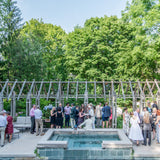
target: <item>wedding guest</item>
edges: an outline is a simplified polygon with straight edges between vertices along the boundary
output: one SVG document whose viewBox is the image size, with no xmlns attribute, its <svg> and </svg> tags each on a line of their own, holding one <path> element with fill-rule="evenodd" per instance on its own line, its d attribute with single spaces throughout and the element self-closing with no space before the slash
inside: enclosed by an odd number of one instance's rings
<svg viewBox="0 0 160 160">
<path fill-rule="evenodd" d="M 96 106 L 96 112 L 95 110 L 96 116 L 96 127 L 99 128 L 100 127 L 101 113 L 101 103 L 98 103 L 100 104 Z"/>
<path fill-rule="evenodd" d="M 75 125 L 74 113 L 75 113 L 76 108 L 72 102 L 71 107 L 72 108 L 71 111 L 70 115 L 71 121 L 71 128 L 73 129 Z"/>
<path fill-rule="evenodd" d="M 93 126 L 93 120 L 91 120 L 91 115 L 87 116 L 87 119 L 82 123 L 78 126 L 79 128 L 84 125 L 85 125 L 84 129 L 88 130 L 89 129 L 94 129 Z"/>
<path fill-rule="evenodd" d="M 150 147 L 151 143 L 151 134 L 152 126 L 151 128 L 152 121 L 152 117 L 150 116 L 148 111 L 147 110 L 144 114 L 143 121 L 144 125 L 143 129 L 144 127 L 144 145 L 147 145 L 147 136 L 149 139 L 148 144 Z"/>
<path fill-rule="evenodd" d="M 60 107 L 57 108 L 56 117 L 56 128 L 62 128 L 63 124 L 63 116 L 64 118 L 63 112 L 62 112 Z"/>
<path fill-rule="evenodd" d="M 160 116 L 157 116 L 157 119 L 155 123 L 156 125 L 156 134 L 157 144 L 159 144 L 160 142 L 160 138 L 159 134 L 160 130 Z"/>
<path fill-rule="evenodd" d="M 140 109 L 138 107 L 134 113 L 134 115 L 138 117 L 140 121 Z"/>
<path fill-rule="evenodd" d="M 130 116 L 128 112 L 128 108 L 125 107 L 124 109 L 123 118 L 123 129 L 125 134 L 128 135 L 129 133 L 129 128 Z"/>
<path fill-rule="evenodd" d="M 7 118 L 7 125 L 5 131 L 5 138 L 7 133 L 8 136 L 9 134 L 9 143 L 10 143 L 12 138 L 13 132 L 13 120 L 12 115 L 11 117 L 9 112 L 6 112 Z"/>
<path fill-rule="evenodd" d="M 105 121 L 106 123 L 106 128 L 108 128 L 109 117 L 111 116 L 111 112 L 110 105 L 109 107 L 107 101 L 105 104 L 105 107 L 102 108 L 103 116 L 103 120 L 102 118 L 103 122 L 103 129 L 105 125 Z"/>
<path fill-rule="evenodd" d="M 51 128 L 56 128 L 56 108 L 54 106 L 50 112 L 51 118 L 50 124 L 51 122 Z"/>
<path fill-rule="evenodd" d="M 42 115 L 42 111 L 41 111 L 39 106 L 37 106 L 36 110 L 34 112 L 35 116 L 36 130 L 36 136 L 38 136 L 39 134 L 39 130 L 38 132 L 39 128 L 40 126 L 40 134 L 42 137 L 44 135 L 43 130 L 43 126 Z"/>
<path fill-rule="evenodd" d="M 1 139 L 1 147 L 5 146 L 4 145 L 5 132 L 6 124 L 7 126 L 7 121 L 5 117 L 4 116 L 4 112 L 0 112 L 0 125 Z"/>
<path fill-rule="evenodd" d="M 137 147 L 139 145 L 139 141 L 143 141 L 144 139 L 142 135 L 142 132 L 139 125 L 140 122 L 138 116 L 137 116 L 133 115 L 133 114 L 132 112 L 132 115 L 134 116 L 132 116 L 130 120 L 131 126 L 129 134 L 129 139 L 133 140 L 131 141 L 136 141 Z"/>
<path fill-rule="evenodd" d="M 158 109 L 154 108 L 152 110 L 152 125 L 151 123 L 152 127 L 153 135 L 153 141 L 155 139 L 156 133 L 156 124 L 155 123 L 157 119 L 157 110 Z"/>
<path fill-rule="evenodd" d="M 111 114 L 109 118 L 109 128 L 113 127 L 112 126 L 112 107 L 111 110 Z"/>
<path fill-rule="evenodd" d="M 74 113 L 75 125 L 76 126 L 78 126 L 78 122 L 79 114 L 79 107 L 77 105 Z"/>
<path fill-rule="evenodd" d="M 144 114 L 147 110 L 146 106 L 145 108 L 144 106 L 143 110 L 140 115 L 140 126 L 142 131 L 143 139 L 144 137 L 144 129 L 143 126 L 144 128 L 143 120 Z"/>
<path fill-rule="evenodd" d="M 158 110 L 157 101 L 154 101 L 153 105 L 152 103 L 152 109 L 155 108 Z"/>
<path fill-rule="evenodd" d="M 85 116 L 83 108 L 82 107 L 79 111 L 78 124 L 79 125 L 84 122 L 84 118 Z"/>
<path fill-rule="evenodd" d="M 151 103 L 148 99 L 147 104 L 147 110 L 151 116 L 152 112 Z"/>
<path fill-rule="evenodd" d="M 94 112 L 90 104 L 88 107 L 89 114 L 91 117 L 91 119 L 93 123 L 92 122 L 93 128 L 94 130 L 95 128 L 95 119 Z"/>
<path fill-rule="evenodd" d="M 65 113 L 65 127 L 69 127 L 70 117 L 71 109 L 72 109 L 69 105 L 69 103 L 67 103 L 64 109 Z"/>
<path fill-rule="evenodd" d="M 32 109 L 30 110 L 31 124 L 31 128 L 30 133 L 33 134 L 34 134 L 35 128 L 35 113 L 34 112 L 36 108 L 36 105 L 33 105 Z"/>
</svg>

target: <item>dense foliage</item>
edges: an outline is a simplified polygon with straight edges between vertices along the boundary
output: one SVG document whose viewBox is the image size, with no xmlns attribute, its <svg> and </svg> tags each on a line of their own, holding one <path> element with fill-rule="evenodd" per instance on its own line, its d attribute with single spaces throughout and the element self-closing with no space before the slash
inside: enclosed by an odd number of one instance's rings
<svg viewBox="0 0 160 160">
<path fill-rule="evenodd" d="M 113 79 L 117 80 L 122 79 L 143 80 L 147 78 L 151 80 L 160 78 L 160 29 L 160 1 L 156 0 L 132 0 L 132 2 L 126 4 L 126 8 L 122 13 L 122 17 L 118 18 L 115 16 L 108 17 L 106 16 L 99 18 L 98 17 L 87 19 L 83 27 L 76 26 L 73 32 L 67 34 L 61 27 L 51 24 L 45 24 L 42 20 L 36 19 L 32 19 L 24 24 L 22 24 L 21 12 L 16 5 L 16 1 L 12 0 L 0 0 L 0 79 L 4 80 L 8 79 L 12 80 L 17 79 L 21 80 L 25 79 L 30 80 L 34 79 L 39 80 L 43 79 L 48 80 L 66 80 L 70 79 L 89 80 L 109 80 Z"/>
</svg>

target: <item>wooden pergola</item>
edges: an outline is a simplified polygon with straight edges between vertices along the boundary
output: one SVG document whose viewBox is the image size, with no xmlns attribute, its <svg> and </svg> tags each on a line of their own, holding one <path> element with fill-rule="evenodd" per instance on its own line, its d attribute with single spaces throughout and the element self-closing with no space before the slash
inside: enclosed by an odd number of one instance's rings
<svg viewBox="0 0 160 160">
<path fill-rule="evenodd" d="M 107 81 L 51 81 L 34 81 L 36 80 L 30 81 L 17 81 L 19 80 L 11 81 L 8 80 L 4 81 L 0 81 L 0 110 L 3 110 L 3 99 L 7 99 L 7 100 L 11 99 L 11 114 L 14 118 L 16 114 L 16 101 L 25 98 L 26 100 L 26 115 L 29 115 L 29 111 L 31 108 L 32 103 L 32 99 L 36 99 L 36 105 L 40 105 L 40 98 L 51 99 L 55 99 L 55 104 L 57 107 L 57 104 L 64 101 L 64 99 L 68 99 L 71 98 L 76 100 L 83 99 L 85 105 L 89 103 L 89 99 L 95 99 L 95 101 L 99 98 L 109 102 L 109 105 L 112 107 L 113 113 L 112 127 L 116 129 L 117 123 L 117 99 L 132 99 L 133 105 L 133 110 L 137 109 L 136 108 L 136 103 L 138 99 L 140 102 L 140 110 L 142 110 L 145 105 L 145 99 L 151 99 L 156 100 L 160 107 L 160 81 L 155 80 L 151 81 L 146 80 L 146 81 Z"/>
</svg>

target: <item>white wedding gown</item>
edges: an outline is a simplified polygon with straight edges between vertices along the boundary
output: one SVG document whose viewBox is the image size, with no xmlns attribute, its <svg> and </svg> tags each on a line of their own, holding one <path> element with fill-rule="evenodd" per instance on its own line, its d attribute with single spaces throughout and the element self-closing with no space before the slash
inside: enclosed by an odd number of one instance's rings
<svg viewBox="0 0 160 160">
<path fill-rule="evenodd" d="M 130 120 L 131 126 L 129 134 L 129 139 L 136 141 L 139 140 L 140 141 L 144 140 L 141 129 L 139 125 L 139 118 L 136 117 L 135 119 L 131 118 Z"/>
</svg>

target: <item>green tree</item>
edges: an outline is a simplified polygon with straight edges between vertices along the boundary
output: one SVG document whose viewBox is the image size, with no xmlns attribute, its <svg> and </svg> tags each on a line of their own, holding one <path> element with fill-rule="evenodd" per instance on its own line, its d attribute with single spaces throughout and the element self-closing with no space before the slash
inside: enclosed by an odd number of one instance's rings
<svg viewBox="0 0 160 160">
<path fill-rule="evenodd" d="M 132 0 L 131 4 L 127 4 L 127 6 L 125 10 L 122 14 L 122 19 L 124 23 L 128 23 L 135 30 L 131 33 L 134 37 L 131 42 L 130 40 L 128 43 L 125 49 L 121 52 L 117 54 L 117 62 L 118 66 L 117 69 L 117 73 L 116 75 L 120 78 L 127 79 L 131 78 L 132 79 L 141 79 L 141 80 L 158 78 L 159 77 L 158 72 L 160 55 L 158 50 L 156 49 L 160 48 L 155 44 L 159 44 L 159 40 L 155 39 L 157 36 L 158 26 L 160 23 L 159 19 L 155 18 L 154 15 L 156 15 L 159 4 L 160 3 L 155 0 Z"/>
<path fill-rule="evenodd" d="M 128 34 L 133 30 L 127 24 L 122 22 L 115 16 L 111 17 L 105 16 L 101 18 L 91 18 L 85 22 L 84 28 L 76 28 L 73 32 L 68 35 L 66 42 L 66 59 L 67 59 L 66 63 L 68 72 L 74 74 L 76 79 L 99 80 L 110 80 L 115 77 L 115 74 L 117 66 L 115 59 L 115 55 L 121 51 L 126 45 L 129 40 L 132 39 L 132 35 Z"/>
<path fill-rule="evenodd" d="M 50 24 L 46 24 L 41 20 L 32 19 L 24 25 L 22 30 L 21 33 L 21 37 L 23 37 L 24 41 L 24 42 L 29 40 L 31 42 L 30 53 L 37 53 L 41 58 L 43 62 L 43 66 L 45 66 L 45 73 L 41 74 L 44 80 L 45 79 L 60 79 L 64 80 L 66 76 L 66 67 L 64 66 L 65 62 L 64 50 L 63 48 L 65 43 L 64 42 L 66 33 L 59 27 L 55 25 Z"/>
<path fill-rule="evenodd" d="M 7 78 L 9 79 L 13 79 L 13 69 L 12 71 L 13 62 L 12 60 L 16 53 L 14 52 L 14 48 L 18 47 L 17 46 L 17 40 L 19 33 L 19 31 L 22 25 L 21 23 L 22 19 L 21 17 L 21 13 L 19 9 L 16 5 L 16 1 L 10 0 L 1 0 L 0 3 L 0 42 L 1 40 L 0 47 L 0 53 L 3 57 L 3 61 L 5 61 L 5 66 L 2 66 L 5 68 L 4 71 L 7 71 Z"/>
</svg>

